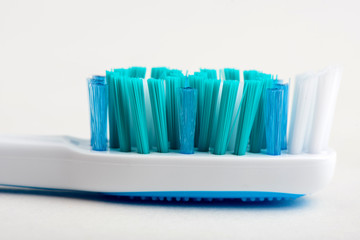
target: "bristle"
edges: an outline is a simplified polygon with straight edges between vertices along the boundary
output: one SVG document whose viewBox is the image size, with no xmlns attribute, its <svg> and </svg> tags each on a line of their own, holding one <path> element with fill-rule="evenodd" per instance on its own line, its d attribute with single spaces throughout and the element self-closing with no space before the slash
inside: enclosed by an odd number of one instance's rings
<svg viewBox="0 0 360 240">
<path fill-rule="evenodd" d="M 340 88 L 340 84 L 342 76 L 343 68 L 340 66 L 334 66 L 336 67 L 331 67 L 329 71 L 331 72 L 332 76 L 335 80 L 333 81 L 337 82 L 334 85 L 331 99 L 328 104 L 332 107 L 329 113 L 329 118 L 327 122 L 326 123 L 326 128 L 324 137 L 322 145 L 324 150 L 328 148 L 328 146 L 331 130 L 334 117 L 336 104 L 338 93 Z"/>
<path fill-rule="evenodd" d="M 106 72 L 106 82 L 103 76 L 94 76 L 88 80 L 89 99 L 91 114 L 91 145 L 94 150 L 107 150 L 106 133 L 107 123 L 104 127 L 104 104 L 108 105 L 109 119 L 109 147 L 124 152 L 130 152 L 136 145 L 138 153 L 148 153 L 156 148 L 158 152 L 165 153 L 172 149 L 185 153 L 192 153 L 196 147 L 199 152 L 207 152 L 211 149 L 214 154 L 224 154 L 229 151 L 237 155 L 244 155 L 248 146 L 250 152 L 258 153 L 266 147 L 269 154 L 275 155 L 286 149 L 291 154 L 299 154 L 304 152 L 319 153 L 327 148 L 341 75 L 340 67 L 329 68 L 319 73 L 308 73 L 296 76 L 290 121 L 289 135 L 287 140 L 289 85 L 272 75 L 253 70 L 243 71 L 244 81 L 240 81 L 240 70 L 227 68 L 219 71 L 219 81 L 216 70 L 203 68 L 189 76 L 186 70 L 186 78 L 181 70 L 161 67 L 151 69 L 151 79 L 145 80 L 146 67 L 132 67 L 127 69 L 121 68 Z"/>
<path fill-rule="evenodd" d="M 247 70 L 243 72 L 244 80 L 254 80 L 269 79 L 273 79 L 273 78 L 271 74 L 267 74 L 256 70 Z M 276 77 L 275 79 L 277 79 Z"/>
<path fill-rule="evenodd" d="M 235 103 L 234 112 L 232 120 L 232 123 L 229 137 L 229 141 L 228 145 L 227 150 L 228 151 L 232 153 L 234 152 L 235 143 L 236 139 L 236 133 L 237 133 L 239 117 L 241 108 L 240 109 L 241 103 L 241 101 L 243 93 L 244 85 L 244 81 L 240 81 Z"/>
<path fill-rule="evenodd" d="M 309 141 L 307 147 L 308 152 L 313 153 L 318 153 L 327 148 L 327 144 L 328 140 L 330 134 L 331 124 L 333 117 L 337 95 L 339 87 L 341 74 L 341 69 L 337 67 L 338 68 L 331 68 L 324 71 L 319 74 L 318 85 L 316 95 L 316 102 L 314 108 L 314 115 L 312 119 Z"/>
<path fill-rule="evenodd" d="M 165 67 L 155 67 L 151 69 L 151 78 L 158 79 L 165 79 L 166 76 L 168 71 L 170 71 Z"/>
<path fill-rule="evenodd" d="M 179 111 L 177 101 L 178 103 L 179 95 L 177 91 L 177 90 L 183 86 L 184 85 L 184 81 L 182 78 L 178 77 L 166 77 L 165 81 L 166 87 L 166 106 L 167 124 L 168 138 L 170 142 L 170 148 L 173 149 L 179 149 L 180 145 L 179 144 Z"/>
<path fill-rule="evenodd" d="M 203 87 L 204 92 L 203 92 L 201 101 L 202 103 L 202 111 L 199 116 L 200 116 L 199 136 L 198 145 L 198 150 L 208 152 L 210 146 L 212 134 L 214 126 L 215 110 L 216 112 L 218 94 L 219 94 L 220 81 L 215 79 L 205 79 L 203 84 L 204 88 Z"/>
<path fill-rule="evenodd" d="M 194 146 L 195 126 L 196 122 L 197 100 L 197 89 L 192 88 L 188 87 L 178 89 L 179 99 L 179 120 L 180 136 L 179 134 L 180 142 L 180 152 L 184 154 L 194 154 Z"/>
<path fill-rule="evenodd" d="M 259 153 L 261 149 L 266 147 L 265 132 L 265 124 L 264 105 L 266 100 L 265 96 L 266 92 L 266 89 L 271 88 L 274 82 L 272 78 L 271 74 L 267 74 L 254 70 L 250 70 L 248 71 L 244 71 L 243 75 L 245 80 L 258 80 L 263 82 L 263 88 L 262 93 L 260 99 L 259 106 L 255 118 L 252 130 L 251 131 L 249 143 L 250 147 L 250 152 Z"/>
<path fill-rule="evenodd" d="M 93 150 L 98 151 L 103 151 L 107 150 L 107 116 L 108 94 L 108 87 L 105 81 L 105 77 L 99 76 L 94 76 L 93 78 L 88 80 L 89 100 L 90 105 L 91 133 L 91 145 Z"/>
<path fill-rule="evenodd" d="M 150 97 L 152 113 L 155 132 L 156 138 L 157 148 L 158 152 L 162 152 L 163 153 L 168 152 L 168 135 L 167 131 L 166 110 L 166 106 L 165 91 L 164 80 L 156 79 L 148 79 L 148 85 Z"/>
<path fill-rule="evenodd" d="M 181 70 L 175 69 L 170 69 L 172 70 L 168 70 L 166 73 L 166 76 L 171 77 L 176 77 L 180 78 L 184 77 L 184 75 Z"/>
<path fill-rule="evenodd" d="M 287 148 L 287 130 L 288 112 L 288 87 L 289 87 L 288 83 L 286 83 L 282 84 L 278 83 L 274 85 L 274 86 L 283 90 L 283 106 L 281 112 L 282 110 L 282 114 L 281 133 L 281 148 L 282 150 L 286 150 Z"/>
<path fill-rule="evenodd" d="M 133 133 L 136 141 L 137 147 L 137 152 L 142 154 L 146 154 L 150 152 L 149 149 L 149 141 L 148 137 L 147 126 L 145 106 L 144 92 L 143 87 L 143 83 L 142 79 L 138 78 L 129 78 L 127 82 L 128 91 L 129 95 L 129 100 L 131 109 L 132 119 L 134 126 L 134 131 Z"/>
<path fill-rule="evenodd" d="M 239 85 L 239 81 L 228 80 L 223 82 L 222 92 L 220 106 L 219 114 L 218 118 L 216 135 L 215 140 L 213 153 L 218 155 L 222 155 L 226 153 L 228 143 L 229 139 L 231 125 L 237 93 Z"/>
<path fill-rule="evenodd" d="M 130 78 L 145 78 L 146 72 L 146 68 L 144 67 L 132 67 L 128 69 L 128 73 Z"/>
<path fill-rule="evenodd" d="M 115 72 L 118 76 L 125 77 L 129 77 L 129 70 L 124 68 L 117 68 L 119 69 L 114 69 L 113 72 Z"/>
<path fill-rule="evenodd" d="M 246 80 L 244 86 L 243 94 L 241 102 L 241 109 L 236 138 L 235 145 L 234 154 L 239 155 L 243 155 L 245 154 L 254 120 L 258 109 L 261 96 L 264 85 L 264 81 L 254 80 Z"/>
<path fill-rule="evenodd" d="M 200 74 L 198 73 L 194 73 L 194 75 L 190 75 L 188 78 L 189 83 L 190 87 L 197 89 L 198 94 L 197 103 L 197 114 L 196 118 L 195 135 L 195 147 L 199 147 L 198 146 L 200 130 L 200 126 L 201 116 L 200 116 L 203 112 L 203 106 L 204 102 L 203 102 L 205 90 L 204 89 L 204 82 L 206 78 L 206 74 L 202 73 Z"/>
<path fill-rule="evenodd" d="M 297 154 L 301 153 L 304 149 L 304 147 L 306 136 L 309 130 L 309 126 L 312 118 L 316 96 L 316 90 L 317 86 L 318 78 L 317 74 L 311 73 L 307 73 L 305 74 L 297 75 L 295 81 L 293 102 L 292 105 L 292 109 L 290 126 L 288 142 L 288 153 L 293 154 Z"/>
<path fill-rule="evenodd" d="M 110 134 L 110 148 L 120 148 L 120 151 L 125 152 L 131 151 L 130 125 L 130 121 L 129 117 L 130 113 L 129 106 L 128 93 L 126 84 L 127 78 L 128 73 L 126 69 L 117 69 L 112 72 L 107 72 L 107 77 L 109 84 L 109 112 Z"/>
<path fill-rule="evenodd" d="M 281 155 L 281 136 L 282 130 L 281 132 L 283 113 L 283 104 L 284 90 L 281 88 L 271 88 L 266 90 L 265 98 L 266 102 L 265 107 L 265 116 L 266 130 L 267 150 L 267 154 L 272 155 Z"/>
<path fill-rule="evenodd" d="M 226 68 L 222 71 L 224 71 L 225 80 L 236 80 L 240 81 L 240 71 L 237 69 L 230 68 Z"/>
<path fill-rule="evenodd" d="M 212 69 L 200 69 L 201 74 L 202 73 L 205 73 L 206 74 L 208 79 L 218 79 L 216 70 Z"/>
<path fill-rule="evenodd" d="M 119 75 L 115 75 L 114 80 L 116 91 L 115 99 L 116 103 L 115 105 L 117 109 L 115 115 L 117 123 L 119 142 L 120 151 L 127 152 L 131 151 L 130 121 L 129 96 L 127 90 L 127 77 L 123 77 Z"/>
<path fill-rule="evenodd" d="M 106 80 L 108 85 L 109 91 L 109 140 L 109 144 L 110 148 L 119 148 L 119 143 L 118 130 L 117 123 L 115 115 L 116 115 L 116 103 L 117 101 L 115 99 L 116 95 L 116 91 L 115 84 L 113 79 L 113 75 L 114 73 L 110 71 L 106 71 Z"/>
</svg>

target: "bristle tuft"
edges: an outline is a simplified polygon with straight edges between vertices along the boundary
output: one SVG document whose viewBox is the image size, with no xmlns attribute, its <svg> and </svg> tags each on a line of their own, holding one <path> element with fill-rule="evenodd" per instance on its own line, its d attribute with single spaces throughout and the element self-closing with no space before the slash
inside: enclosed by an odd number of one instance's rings
<svg viewBox="0 0 360 240">
<path fill-rule="evenodd" d="M 168 152 L 168 135 L 167 131 L 166 110 L 166 106 L 165 91 L 164 80 L 156 79 L 148 79 L 148 85 L 150 97 L 153 120 L 156 138 L 157 148 L 158 152 L 162 152 L 163 153 Z"/>
<path fill-rule="evenodd" d="M 105 81 L 105 77 L 101 76 L 95 76 L 88 80 L 89 100 L 90 105 L 91 133 L 91 145 L 93 150 L 98 151 L 103 151 L 107 150 L 107 116 L 108 94 L 108 90 L 107 85 Z"/>
<path fill-rule="evenodd" d="M 266 90 L 265 98 L 266 102 L 265 106 L 265 114 L 266 130 L 267 150 L 267 154 L 272 155 L 280 155 L 282 146 L 281 147 L 281 143 L 282 138 L 281 133 L 283 108 L 283 104 L 284 90 L 280 88 L 272 88 Z"/>
<path fill-rule="evenodd" d="M 240 115 L 237 132 L 235 144 L 234 154 L 239 155 L 244 155 L 246 151 L 251 131 L 258 108 L 262 92 L 264 85 L 264 81 L 254 80 L 246 80 L 244 86 L 243 94 L 241 102 L 241 108 Z"/>
<path fill-rule="evenodd" d="M 134 124 L 134 135 L 136 142 L 137 148 L 137 152 L 143 154 L 147 154 L 150 152 L 149 147 L 149 141 L 148 137 L 147 126 L 145 106 L 144 92 L 143 87 L 143 83 L 142 79 L 138 78 L 129 78 L 127 82 L 128 91 L 132 117 L 132 120 Z"/>
<path fill-rule="evenodd" d="M 223 83 L 221 99 L 216 134 L 213 153 L 218 155 L 222 155 L 226 153 L 227 147 L 228 145 L 231 127 L 231 123 L 233 115 L 236 98 L 239 85 L 239 81 L 226 80 Z"/>
</svg>

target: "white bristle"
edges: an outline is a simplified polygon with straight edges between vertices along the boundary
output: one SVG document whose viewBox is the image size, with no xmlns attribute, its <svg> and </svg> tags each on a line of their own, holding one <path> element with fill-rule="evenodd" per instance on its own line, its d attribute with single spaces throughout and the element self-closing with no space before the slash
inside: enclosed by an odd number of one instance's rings
<svg viewBox="0 0 360 240">
<path fill-rule="evenodd" d="M 314 73 L 304 73 L 306 74 L 297 75 L 295 81 L 292 109 L 290 125 L 288 144 L 288 152 L 291 154 L 297 154 L 301 153 L 304 149 L 304 147 L 306 136 L 309 130 L 309 125 L 313 116 L 313 105 L 315 101 L 317 84 L 318 80 L 318 75 Z"/>
<path fill-rule="evenodd" d="M 340 84 L 342 76 L 343 68 L 339 66 L 335 66 L 337 67 L 333 67 L 335 82 L 336 82 L 335 85 L 334 89 L 333 96 L 329 104 L 331 104 L 332 107 L 331 112 L 329 115 L 329 121 L 327 121 L 327 126 L 323 141 L 323 149 L 327 149 L 328 147 L 329 140 L 333 121 L 335 112 L 337 98 L 340 87 Z"/>
<path fill-rule="evenodd" d="M 329 137 L 334 113 L 336 100 L 340 82 L 341 76 L 341 70 L 338 66 L 333 68 L 329 68 L 319 73 L 318 88 L 317 86 L 316 99 L 314 109 L 314 115 L 310 127 L 310 131 L 309 141 L 307 147 L 307 151 L 310 153 L 319 153 L 327 147 Z"/>
</svg>

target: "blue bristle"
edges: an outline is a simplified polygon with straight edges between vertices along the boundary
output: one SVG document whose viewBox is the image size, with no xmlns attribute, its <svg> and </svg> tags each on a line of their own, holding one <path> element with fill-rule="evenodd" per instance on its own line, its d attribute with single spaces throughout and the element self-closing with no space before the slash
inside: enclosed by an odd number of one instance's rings
<svg viewBox="0 0 360 240">
<path fill-rule="evenodd" d="M 197 100 L 197 90 L 193 88 L 187 87 L 179 89 L 179 112 L 180 142 L 180 152 L 184 154 L 194 154 L 194 146 L 195 126 L 196 122 Z"/>
<path fill-rule="evenodd" d="M 204 73 L 194 73 L 194 75 L 190 75 L 188 78 L 190 87 L 197 89 L 198 93 L 197 108 L 196 125 L 195 130 L 195 147 L 198 147 L 200 128 L 201 115 L 203 112 L 203 106 L 204 102 L 202 101 L 204 98 L 204 83 L 206 78 L 206 74 Z"/>
<path fill-rule="evenodd" d="M 104 84 L 106 81 L 105 76 L 95 75 L 94 75 L 91 80 L 93 84 L 94 83 L 97 84 L 95 83 Z"/>
<path fill-rule="evenodd" d="M 282 122 L 283 104 L 283 100 L 284 90 L 279 88 L 271 88 L 266 90 L 266 95 L 265 116 L 266 130 L 267 150 L 267 154 L 272 155 L 281 155 L 281 130 Z"/>
<path fill-rule="evenodd" d="M 93 150 L 98 151 L 103 151 L 107 150 L 107 116 L 108 94 L 108 87 L 105 80 L 105 77 L 101 76 L 96 76 L 88 80 L 89 98 L 91 126 L 91 145 Z"/>
<path fill-rule="evenodd" d="M 131 109 L 132 119 L 134 126 L 134 131 L 133 133 L 136 141 L 137 147 L 137 152 L 143 154 L 147 154 L 150 152 L 147 125 L 145 105 L 144 91 L 143 86 L 143 80 L 139 78 L 128 78 L 127 83 L 128 90 L 129 96 L 129 100 Z"/>
<path fill-rule="evenodd" d="M 285 84 L 276 84 L 275 87 L 282 89 L 283 89 L 283 100 L 282 115 L 281 134 L 281 148 L 282 150 L 286 150 L 287 148 L 287 130 L 288 112 L 288 89 L 289 85 L 287 83 Z"/>
</svg>

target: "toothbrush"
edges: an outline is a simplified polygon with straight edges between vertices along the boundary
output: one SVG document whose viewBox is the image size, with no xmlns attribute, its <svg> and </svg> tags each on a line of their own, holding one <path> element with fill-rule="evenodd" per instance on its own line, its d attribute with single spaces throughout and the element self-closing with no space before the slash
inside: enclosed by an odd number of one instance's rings
<svg viewBox="0 0 360 240">
<path fill-rule="evenodd" d="M 332 67 L 317 73 L 296 75 L 289 128 L 287 124 L 288 98 L 288 85 L 270 75 L 256 71 L 244 71 L 244 81 L 240 81 L 240 72 L 236 69 L 223 69 L 218 80 L 216 70 L 204 69 L 185 78 L 181 71 L 164 68 L 152 68 L 151 78 L 146 80 L 146 68 L 137 67 L 108 71 L 106 77 L 95 76 L 88 80 L 90 111 L 91 139 L 87 140 L 66 136 L 0 136 L 0 184 L 5 186 L 60 190 L 86 191 L 142 199 L 188 201 L 235 199 L 254 201 L 293 199 L 319 191 L 330 182 L 335 169 L 336 153 L 327 146 L 341 75 L 341 67 Z M 107 126 L 109 116 L 109 141 L 107 142 Z"/>
</svg>

